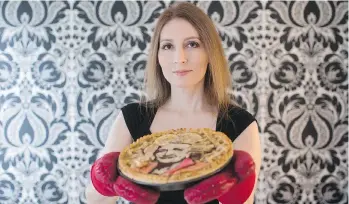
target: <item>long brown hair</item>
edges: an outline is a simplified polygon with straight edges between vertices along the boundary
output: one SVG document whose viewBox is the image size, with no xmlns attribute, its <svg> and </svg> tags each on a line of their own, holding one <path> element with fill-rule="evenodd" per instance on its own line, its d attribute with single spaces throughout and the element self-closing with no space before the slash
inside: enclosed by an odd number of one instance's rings
<svg viewBox="0 0 349 204">
<path fill-rule="evenodd" d="M 197 31 L 208 54 L 209 59 L 208 68 L 205 75 L 204 90 L 209 104 L 217 107 L 220 112 L 227 113 L 229 106 L 233 103 L 227 91 L 231 86 L 231 80 L 227 62 L 223 48 L 221 44 L 221 39 L 217 32 L 214 24 L 208 16 L 199 8 L 191 3 L 181 2 L 172 5 L 163 12 L 159 17 L 155 27 L 153 36 L 151 40 L 150 49 L 147 62 L 145 76 L 145 91 L 148 98 L 144 101 L 149 107 L 149 103 L 153 107 L 157 108 L 161 106 L 169 99 L 171 92 L 170 83 L 165 79 L 158 61 L 158 53 L 160 36 L 162 29 L 166 23 L 175 18 L 180 18 L 189 22 Z"/>
</svg>

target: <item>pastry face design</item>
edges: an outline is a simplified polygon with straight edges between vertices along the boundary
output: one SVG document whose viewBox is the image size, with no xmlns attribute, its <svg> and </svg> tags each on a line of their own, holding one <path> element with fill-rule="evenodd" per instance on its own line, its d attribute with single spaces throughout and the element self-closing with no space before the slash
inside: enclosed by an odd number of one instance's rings
<svg viewBox="0 0 349 204">
<path fill-rule="evenodd" d="M 121 172 L 129 178 L 143 183 L 162 184 L 174 182 L 186 181 L 200 177 L 213 172 L 223 167 L 230 159 L 233 155 L 233 150 L 232 141 L 224 134 L 207 128 L 197 129 L 183 129 L 179 129 L 166 131 L 144 136 L 130 145 L 121 152 L 119 160 L 119 168 Z"/>
</svg>

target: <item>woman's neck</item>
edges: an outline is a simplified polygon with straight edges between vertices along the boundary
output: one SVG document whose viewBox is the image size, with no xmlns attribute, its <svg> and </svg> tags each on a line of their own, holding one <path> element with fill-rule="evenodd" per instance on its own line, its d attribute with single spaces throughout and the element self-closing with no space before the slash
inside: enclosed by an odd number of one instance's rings
<svg viewBox="0 0 349 204">
<path fill-rule="evenodd" d="M 199 84 L 197 86 L 189 87 L 171 87 L 171 96 L 164 106 L 162 107 L 167 110 L 176 112 L 181 113 L 186 112 L 184 113 L 208 111 L 213 111 L 211 106 L 208 104 L 205 96 L 204 89 L 203 85 Z"/>
</svg>

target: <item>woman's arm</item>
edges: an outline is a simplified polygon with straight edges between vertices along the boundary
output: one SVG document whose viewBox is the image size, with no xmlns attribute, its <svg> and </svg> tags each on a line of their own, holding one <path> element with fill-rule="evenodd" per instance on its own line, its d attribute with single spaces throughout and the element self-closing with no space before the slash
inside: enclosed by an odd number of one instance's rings
<svg viewBox="0 0 349 204">
<path fill-rule="evenodd" d="M 254 200 L 254 195 L 257 184 L 259 172 L 260 172 L 261 162 L 262 158 L 261 157 L 262 153 L 261 146 L 261 142 L 259 134 L 258 127 L 256 122 L 253 122 L 235 139 L 233 143 L 234 145 L 234 150 L 241 150 L 249 153 L 253 159 L 255 163 L 256 183 L 255 181 L 254 189 L 245 204 L 253 204 Z"/>
<path fill-rule="evenodd" d="M 97 159 L 110 152 L 121 152 L 127 145 L 131 144 L 133 140 L 125 122 L 122 112 L 123 111 L 120 111 L 112 126 L 107 138 L 104 148 L 101 151 Z M 108 204 L 110 203 L 115 204 L 117 199 L 117 197 L 108 197 L 104 196 L 97 192 L 93 185 L 90 183 L 86 188 L 85 194 L 87 200 L 87 204 L 99 204 L 104 203 Z"/>
</svg>

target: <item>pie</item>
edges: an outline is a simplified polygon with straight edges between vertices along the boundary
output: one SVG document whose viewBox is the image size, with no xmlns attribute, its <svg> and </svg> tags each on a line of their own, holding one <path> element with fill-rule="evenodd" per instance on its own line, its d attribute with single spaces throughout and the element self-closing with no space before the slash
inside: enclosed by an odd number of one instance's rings
<svg viewBox="0 0 349 204">
<path fill-rule="evenodd" d="M 123 150 L 120 154 L 118 167 L 120 172 L 125 176 L 135 181 L 152 184 L 167 184 L 190 181 L 200 178 L 215 172 L 221 169 L 229 162 L 233 155 L 233 145 L 231 140 L 223 133 L 207 128 L 190 129 L 180 128 L 146 135 L 138 139 Z"/>
</svg>

